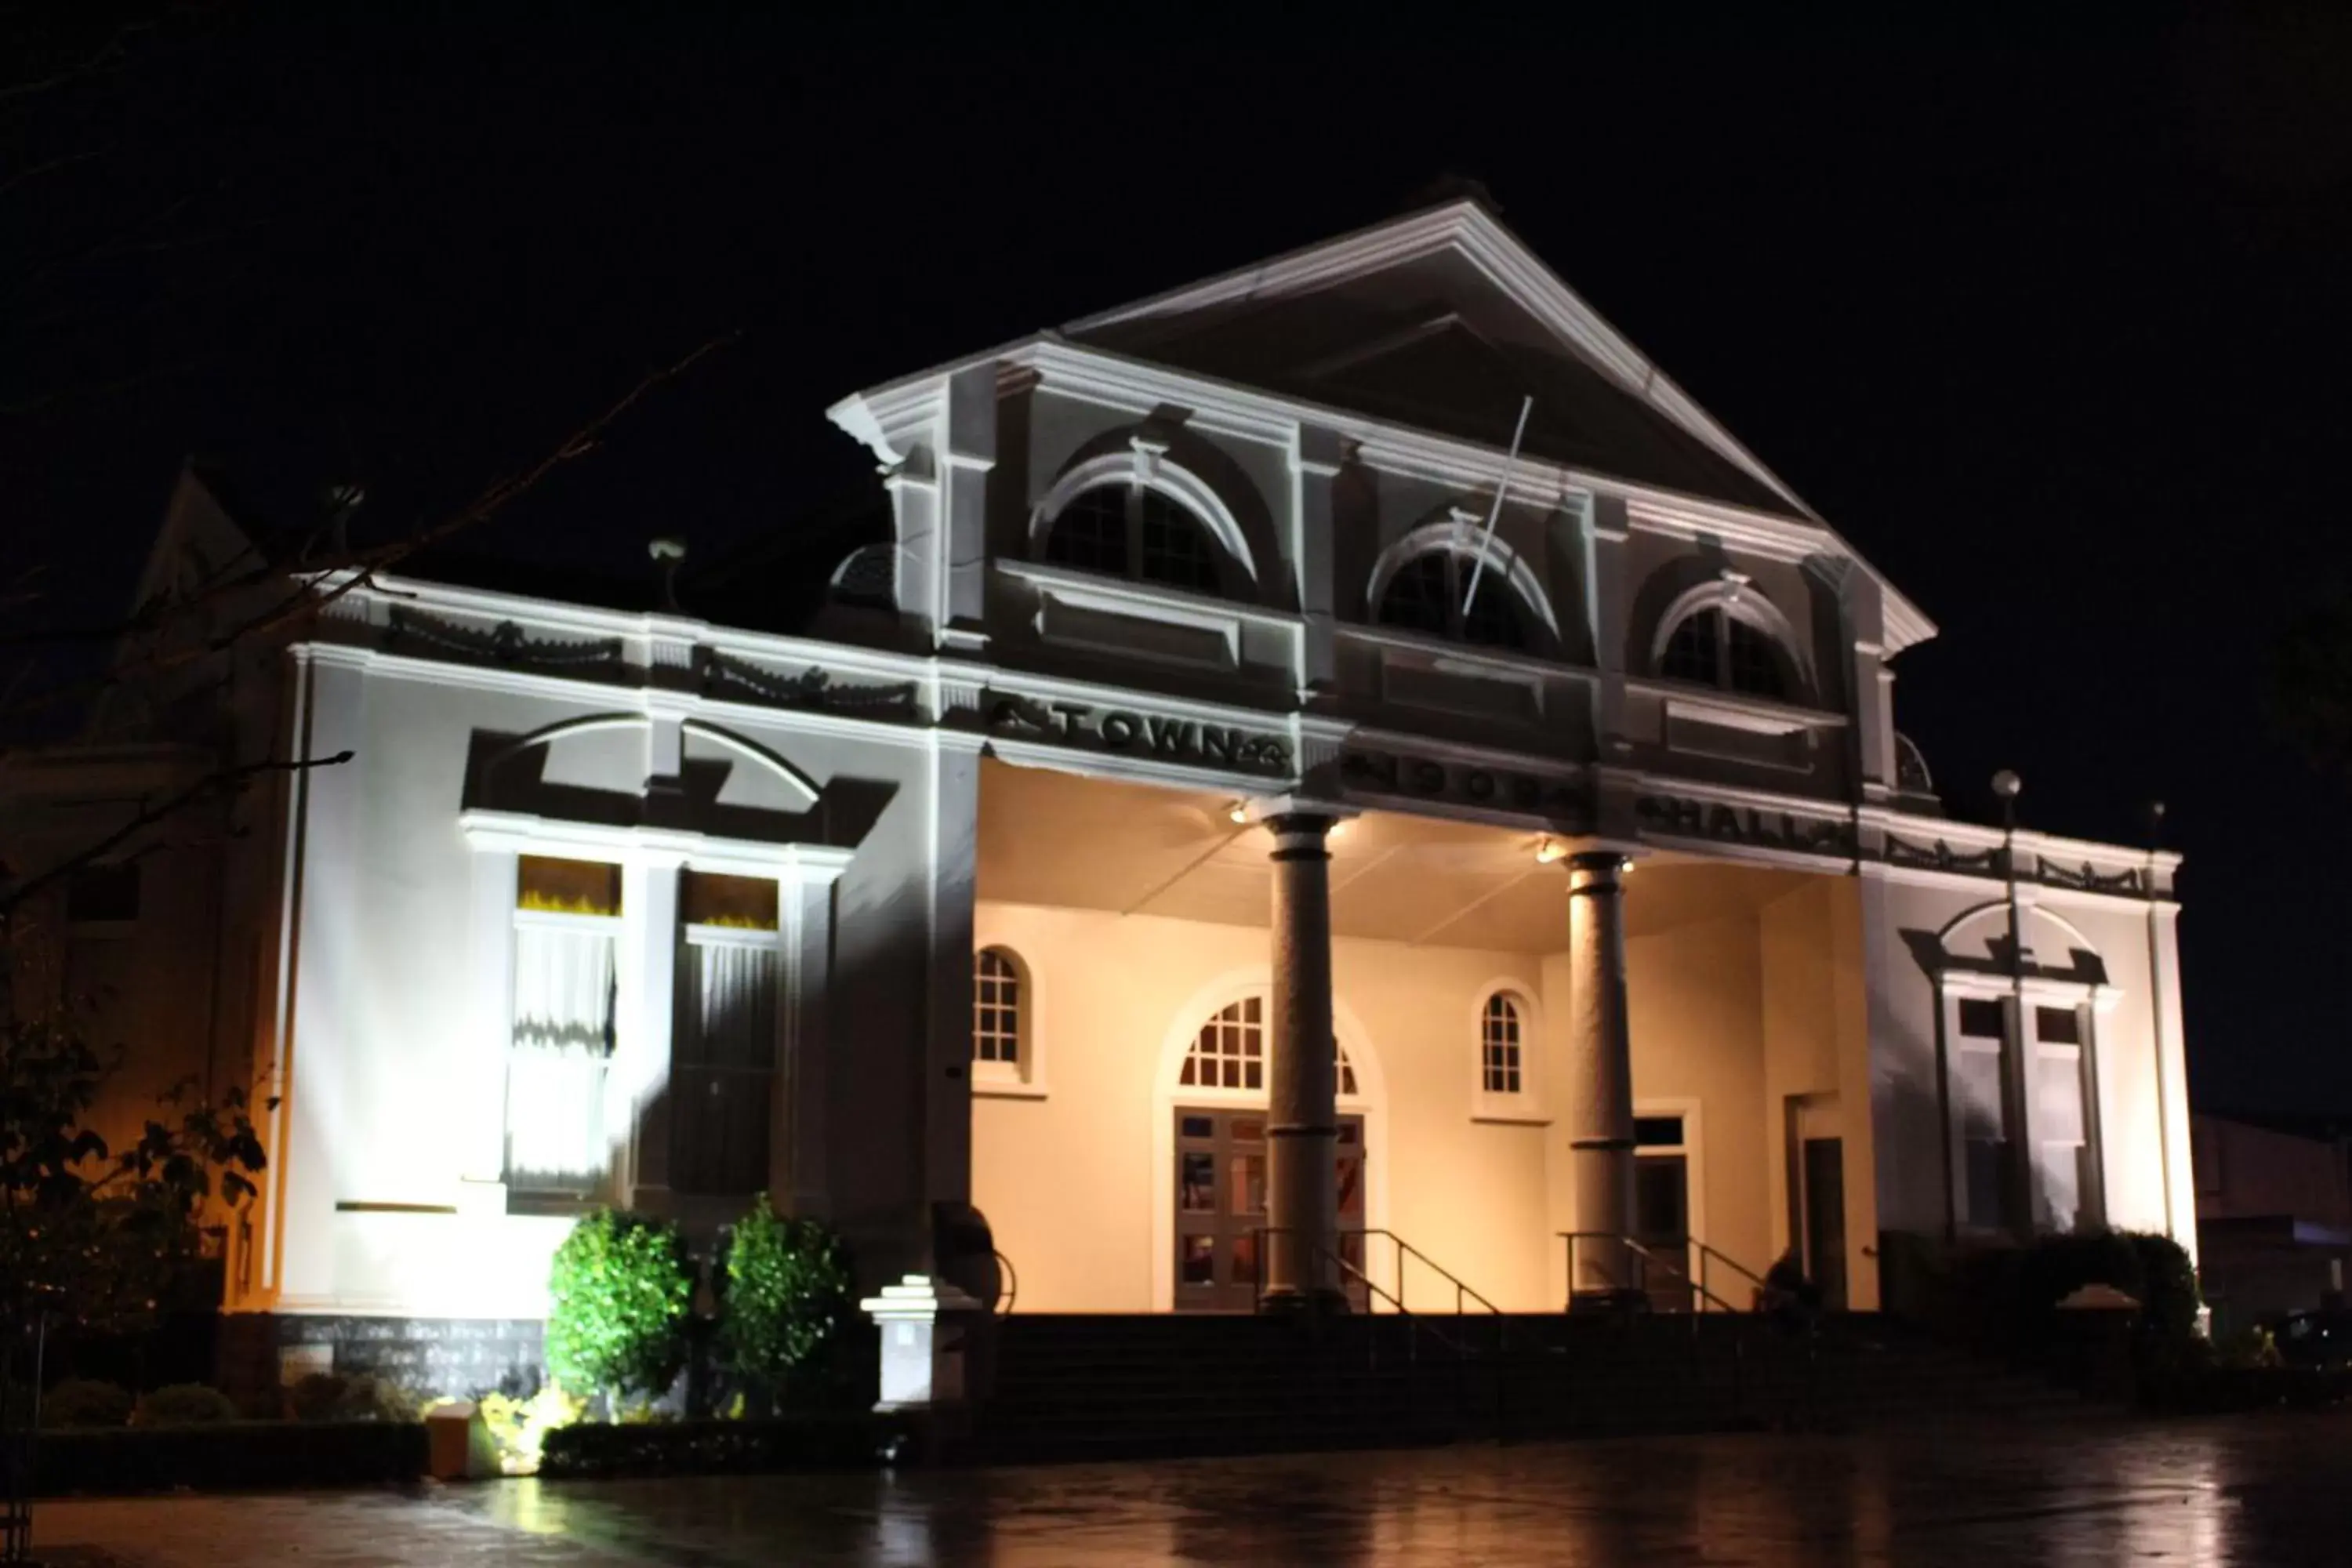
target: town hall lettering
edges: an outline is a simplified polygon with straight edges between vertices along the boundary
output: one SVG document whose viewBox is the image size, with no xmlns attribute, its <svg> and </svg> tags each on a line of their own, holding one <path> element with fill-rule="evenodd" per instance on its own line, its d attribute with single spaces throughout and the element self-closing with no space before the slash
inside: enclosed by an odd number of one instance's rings
<svg viewBox="0 0 2352 1568">
<path fill-rule="evenodd" d="M 1342 779 L 1352 786 L 1382 794 L 1415 795 L 1568 819 L 1580 819 L 1588 815 L 1589 802 L 1578 787 L 1569 782 L 1475 764 L 1449 763 L 1433 759 L 1351 748 L 1341 754 Z"/>
<path fill-rule="evenodd" d="M 1290 750 L 1284 740 L 1229 725 L 1066 702 L 1048 703 L 1014 696 L 992 696 L 987 706 L 988 726 L 992 732 L 1024 738 L 1036 738 L 1097 750 L 1147 754 L 1175 763 L 1222 766 L 1287 777 L 1291 771 Z"/>
</svg>

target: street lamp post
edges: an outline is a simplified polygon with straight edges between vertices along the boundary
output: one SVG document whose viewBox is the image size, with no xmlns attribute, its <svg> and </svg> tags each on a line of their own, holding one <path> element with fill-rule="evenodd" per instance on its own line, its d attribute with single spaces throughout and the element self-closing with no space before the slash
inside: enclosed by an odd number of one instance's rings
<svg viewBox="0 0 2352 1568">
<path fill-rule="evenodd" d="M 2018 773 L 2005 767 L 1992 775 L 1991 787 L 2001 804 L 2004 832 L 2002 856 L 2009 941 L 2008 960 L 2011 990 L 2007 1038 L 2004 1042 L 2003 1107 L 2009 1215 L 2011 1228 L 2030 1236 L 2032 1228 L 2032 1149 L 2027 1123 L 2028 1088 L 2024 1076 L 2029 1070 L 2023 939 L 2018 890 L 2016 849 L 2017 800 L 2023 784 Z"/>
</svg>

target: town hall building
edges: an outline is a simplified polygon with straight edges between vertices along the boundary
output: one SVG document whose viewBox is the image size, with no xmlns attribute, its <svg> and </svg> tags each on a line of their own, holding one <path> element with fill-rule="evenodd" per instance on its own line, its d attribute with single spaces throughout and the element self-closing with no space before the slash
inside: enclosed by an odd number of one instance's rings
<svg viewBox="0 0 2352 1568">
<path fill-rule="evenodd" d="M 225 1237 L 227 1306 L 299 1344 L 306 1320 L 515 1323 L 544 1315 L 549 1256 L 579 1213 L 606 1204 L 722 1225 L 757 1194 L 840 1227 L 871 1285 L 917 1277 L 1026 1313 L 1391 1309 L 1441 1270 L 1510 1312 L 1589 1304 L 1748 1305 L 1740 1277 L 1792 1250 L 1834 1304 L 1877 1307 L 1889 1248 L 2111 1225 L 2195 1240 L 2171 855 L 1955 821 L 1897 721 L 1895 661 L 1936 631 L 1923 611 L 1475 202 L 1454 202 L 849 393 L 827 412 L 873 458 L 881 527 L 837 565 L 821 608 L 790 629 L 700 615 L 689 588 L 649 609 L 470 584 L 416 567 L 317 585 L 324 611 L 238 673 L 227 739 L 118 711 L 84 745 L 14 760 L 0 781 L 18 868 L 66 852 L 119 800 L 236 758 L 350 759 L 272 775 L 225 811 L 250 831 L 142 862 L 56 914 L 68 963 L 112 1027 L 171 1061 L 272 1093 L 266 1192 Z M 231 505 L 184 479 L 142 593 L 250 544 Z"/>
</svg>

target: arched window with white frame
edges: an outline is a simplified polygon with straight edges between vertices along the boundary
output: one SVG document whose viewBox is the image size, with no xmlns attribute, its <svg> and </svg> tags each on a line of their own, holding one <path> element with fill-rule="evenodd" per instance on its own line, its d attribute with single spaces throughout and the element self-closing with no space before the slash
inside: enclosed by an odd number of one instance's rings
<svg viewBox="0 0 2352 1568">
<path fill-rule="evenodd" d="M 1522 1014 L 1514 998 L 1503 991 L 1490 994 L 1482 1010 L 1480 1036 L 1481 1084 L 1484 1094 L 1497 1097 L 1518 1097 L 1526 1088 Z"/>
<path fill-rule="evenodd" d="M 1423 525 L 1391 545 L 1375 565 L 1367 592 L 1367 606 L 1373 623 L 1456 643 L 1515 652 L 1538 652 L 1558 640 L 1559 627 L 1532 570 L 1500 540 L 1487 537 L 1475 515 L 1456 508 L 1442 521 Z"/>
<path fill-rule="evenodd" d="M 1032 1024 L 1033 994 L 1024 964 L 1010 948 L 992 944 L 975 952 L 973 978 L 972 1069 L 975 1087 L 1025 1084 L 1031 1080 L 1035 1065 Z"/>
<path fill-rule="evenodd" d="M 1683 595 L 1664 617 L 1652 656 L 1655 673 L 1663 679 L 1711 688 L 1737 695 L 1783 702 L 1803 701 L 1806 684 L 1791 626 L 1777 609 L 1737 575 Z"/>
<path fill-rule="evenodd" d="M 1108 479 L 1084 489 L 1062 503 L 1045 521 L 1043 554 L 1049 563 L 1213 595 L 1227 593 L 1225 566 L 1211 527 L 1182 502 L 1139 477 Z"/>
<path fill-rule="evenodd" d="M 1181 1087 L 1262 1094 L 1265 1091 L 1266 1033 L 1265 998 L 1254 994 L 1227 1005 L 1203 1023 L 1186 1053 L 1178 1080 Z M 1357 1098 L 1360 1092 L 1356 1073 L 1341 1044 L 1333 1038 L 1336 1094 L 1341 1098 Z"/>
</svg>

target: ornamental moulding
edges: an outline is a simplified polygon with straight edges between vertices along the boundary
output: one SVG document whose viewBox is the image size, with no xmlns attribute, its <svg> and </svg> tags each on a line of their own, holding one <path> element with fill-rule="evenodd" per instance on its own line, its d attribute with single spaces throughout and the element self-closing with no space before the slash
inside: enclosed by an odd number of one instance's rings
<svg viewBox="0 0 2352 1568">
<path fill-rule="evenodd" d="M 610 637 L 567 641 L 530 638 L 513 620 L 501 620 L 487 632 L 428 613 L 396 605 L 389 608 L 386 645 L 393 648 L 408 642 L 447 654 L 509 666 L 556 668 L 604 668 L 616 670 L 626 668 L 623 638 Z"/>
<path fill-rule="evenodd" d="M 2141 890 L 2141 878 L 2137 868 L 2127 868 L 2114 873 L 2102 873 L 2088 860 L 2072 868 L 2045 860 L 2037 860 L 2037 879 L 2048 885 L 2091 892 L 2137 892 Z"/>
<path fill-rule="evenodd" d="M 812 666 L 793 676 L 784 676 L 701 647 L 695 652 L 694 668 L 704 697 L 740 700 L 769 706 L 875 717 L 914 718 L 919 710 L 915 682 L 883 684 L 836 684 L 828 671 Z"/>
<path fill-rule="evenodd" d="M 1150 755 L 1171 763 L 1223 766 L 1281 777 L 1291 776 L 1291 751 L 1286 738 L 1249 731 L 1237 726 L 1077 703 L 1050 702 L 993 691 L 982 693 L 988 731 L 1009 738 L 1044 740 L 1088 750 Z"/>
</svg>

